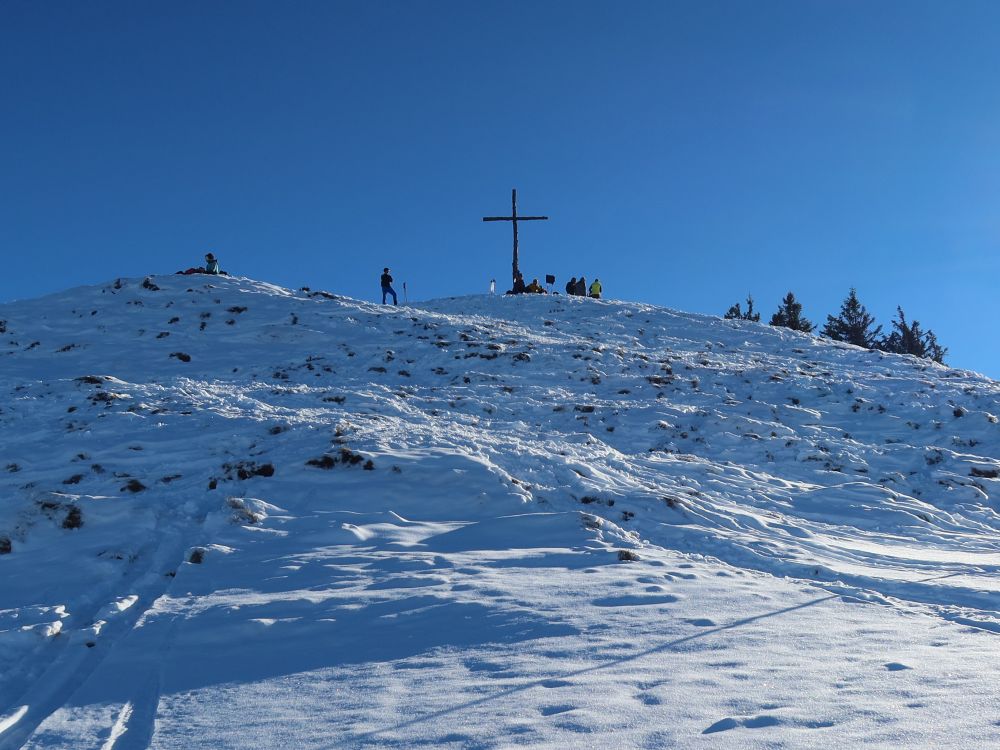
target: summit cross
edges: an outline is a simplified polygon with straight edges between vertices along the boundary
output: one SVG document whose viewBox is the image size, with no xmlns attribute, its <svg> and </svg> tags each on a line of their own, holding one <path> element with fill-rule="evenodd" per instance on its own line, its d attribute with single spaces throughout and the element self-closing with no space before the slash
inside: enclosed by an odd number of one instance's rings
<svg viewBox="0 0 1000 750">
<path fill-rule="evenodd" d="M 511 221 L 513 226 L 513 252 L 512 275 L 515 281 L 519 272 L 518 257 L 518 230 L 517 225 L 518 221 L 544 220 L 548 220 L 547 216 L 517 216 L 516 193 L 516 189 L 512 189 L 512 212 L 511 216 L 505 217 L 483 217 L 483 222 L 494 221 Z"/>
</svg>

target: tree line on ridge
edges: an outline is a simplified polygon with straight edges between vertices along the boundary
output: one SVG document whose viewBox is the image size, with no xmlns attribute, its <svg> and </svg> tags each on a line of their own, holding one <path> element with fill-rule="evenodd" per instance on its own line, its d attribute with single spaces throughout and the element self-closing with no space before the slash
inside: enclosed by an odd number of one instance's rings
<svg viewBox="0 0 1000 750">
<path fill-rule="evenodd" d="M 888 334 L 882 335 L 883 328 L 858 300 L 855 288 L 851 288 L 849 295 L 843 302 L 838 315 L 828 315 L 826 323 L 819 332 L 822 336 L 874 350 L 900 354 L 908 354 L 942 363 L 948 350 L 939 344 L 933 330 L 923 330 L 917 320 L 908 321 L 901 306 L 897 306 L 897 318 L 891 322 L 892 329 Z M 802 306 L 790 290 L 770 320 L 770 325 L 809 333 L 814 331 L 815 325 L 802 315 Z M 744 311 L 740 303 L 733 304 L 723 316 L 727 319 L 735 319 L 760 322 L 760 312 L 755 311 L 753 297 L 748 295 L 746 302 L 747 307 Z"/>
</svg>

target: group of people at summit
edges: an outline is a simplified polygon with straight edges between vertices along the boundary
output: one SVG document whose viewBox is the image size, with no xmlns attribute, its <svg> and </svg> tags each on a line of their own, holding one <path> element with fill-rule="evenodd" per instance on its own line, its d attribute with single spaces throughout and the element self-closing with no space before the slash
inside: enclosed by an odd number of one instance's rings
<svg viewBox="0 0 1000 750">
<path fill-rule="evenodd" d="M 578 279 L 574 276 L 565 286 L 566 295 L 588 297 L 600 300 L 602 289 L 601 283 L 597 277 L 588 288 L 585 278 L 582 276 Z M 218 259 L 210 252 L 205 255 L 205 266 L 193 267 L 176 273 L 187 275 L 194 274 L 229 275 L 221 270 Z M 522 273 L 518 271 L 512 288 L 506 294 L 515 294 L 532 293 L 545 294 L 549 293 L 539 283 L 538 279 L 534 278 L 530 284 L 526 285 Z M 397 294 L 393 287 L 393 278 L 390 274 L 390 269 L 385 267 L 380 278 L 380 283 L 382 294 L 382 304 L 386 304 L 388 295 L 392 297 L 393 305 L 398 305 L 398 299 Z"/>
<path fill-rule="evenodd" d="M 602 285 L 597 277 L 588 288 L 585 277 L 581 276 L 578 280 L 575 276 L 565 285 L 566 294 L 572 296 L 588 296 L 595 299 L 601 299 Z M 542 294 L 548 293 L 540 284 L 537 278 L 534 278 L 530 284 L 526 285 L 522 274 L 519 270 L 514 281 L 513 288 L 506 293 L 509 294 L 535 293 Z"/>
</svg>

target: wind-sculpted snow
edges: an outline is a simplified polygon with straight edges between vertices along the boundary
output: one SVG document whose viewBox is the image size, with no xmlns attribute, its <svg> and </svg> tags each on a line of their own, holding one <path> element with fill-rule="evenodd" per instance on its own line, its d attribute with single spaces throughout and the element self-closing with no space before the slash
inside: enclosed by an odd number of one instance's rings
<svg viewBox="0 0 1000 750">
<path fill-rule="evenodd" d="M 1000 621 L 1000 385 L 981 376 L 915 359 L 871 352 L 786 330 L 635 304 L 555 296 L 465 297 L 396 308 L 237 278 L 157 275 L 0 307 L 0 748 L 489 747 L 667 747 L 992 746 L 1000 742 L 994 673 Z"/>
</svg>

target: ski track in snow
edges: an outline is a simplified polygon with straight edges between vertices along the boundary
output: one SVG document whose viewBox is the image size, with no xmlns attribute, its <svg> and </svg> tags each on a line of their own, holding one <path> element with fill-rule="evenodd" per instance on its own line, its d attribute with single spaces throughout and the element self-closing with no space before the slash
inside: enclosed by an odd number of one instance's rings
<svg viewBox="0 0 1000 750">
<path fill-rule="evenodd" d="M 666 747 L 995 746 L 1000 740 L 993 672 L 1000 621 L 1000 514 L 1000 385 L 984 377 L 920 360 L 871 352 L 790 331 L 636 304 L 563 297 L 464 297 L 395 308 L 238 278 L 158 277 L 124 280 L 0 307 L 0 551 L 0 629 L 0 748 L 481 747 Z"/>
</svg>

